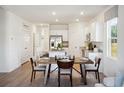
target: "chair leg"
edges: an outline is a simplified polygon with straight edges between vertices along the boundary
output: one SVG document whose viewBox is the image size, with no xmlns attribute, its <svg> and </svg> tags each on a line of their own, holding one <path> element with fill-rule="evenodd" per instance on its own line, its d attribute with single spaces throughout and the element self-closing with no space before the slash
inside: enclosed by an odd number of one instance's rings
<svg viewBox="0 0 124 93">
<path fill-rule="evenodd" d="M 86 77 L 87 75 L 87 71 L 85 71 L 85 76 L 84 80 L 85 78 L 84 82 L 85 86 L 87 83 Z"/>
<path fill-rule="evenodd" d="M 87 71 L 85 71 L 85 78 L 87 75 Z"/>
<path fill-rule="evenodd" d="M 82 64 L 80 64 L 80 70 L 82 79 L 83 77 L 83 75 Z"/>
<path fill-rule="evenodd" d="M 97 78 L 97 72 L 95 72 L 96 80 Z"/>
<path fill-rule="evenodd" d="M 58 70 L 58 85 L 60 88 L 60 70 Z"/>
<path fill-rule="evenodd" d="M 34 71 L 34 78 L 35 80 L 36 71 Z"/>
<path fill-rule="evenodd" d="M 100 83 L 99 71 L 98 73 L 97 71 L 98 77 L 98 82 Z"/>
<path fill-rule="evenodd" d="M 44 72 L 44 77 L 45 75 L 45 70 Z"/>
<path fill-rule="evenodd" d="M 33 76 L 33 72 L 32 70 L 31 78 L 31 82 L 32 82 Z"/>
<path fill-rule="evenodd" d="M 72 75 L 70 75 L 70 78 L 71 86 L 73 86 L 72 81 Z"/>
<path fill-rule="evenodd" d="M 48 76 L 49 79 L 50 76 L 51 64 L 49 64 Z"/>
</svg>

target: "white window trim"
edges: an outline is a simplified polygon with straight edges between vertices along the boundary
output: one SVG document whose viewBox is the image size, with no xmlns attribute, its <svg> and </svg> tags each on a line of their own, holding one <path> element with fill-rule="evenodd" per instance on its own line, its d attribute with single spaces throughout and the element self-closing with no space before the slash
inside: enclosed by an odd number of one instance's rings
<svg viewBox="0 0 124 93">
<path fill-rule="evenodd" d="M 111 28 L 109 28 L 113 25 L 116 25 L 117 23 L 118 18 L 117 17 L 112 19 L 107 21 L 107 42 L 106 40 L 107 44 L 107 57 L 114 60 L 117 60 L 117 57 L 112 57 L 111 52 L 111 46 L 110 48 L 111 44 L 112 43 L 110 43 L 112 38 L 111 35 Z"/>
</svg>

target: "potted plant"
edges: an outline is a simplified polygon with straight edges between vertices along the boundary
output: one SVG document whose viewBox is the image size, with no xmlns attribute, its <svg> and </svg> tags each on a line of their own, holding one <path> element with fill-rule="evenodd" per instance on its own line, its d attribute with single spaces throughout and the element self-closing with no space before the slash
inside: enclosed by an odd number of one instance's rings
<svg viewBox="0 0 124 93">
<path fill-rule="evenodd" d="M 88 50 L 93 50 L 93 46 L 92 42 L 89 42 L 88 46 Z"/>
<path fill-rule="evenodd" d="M 63 48 L 62 44 L 63 43 L 58 43 L 57 50 L 62 50 L 62 46 Z"/>
</svg>

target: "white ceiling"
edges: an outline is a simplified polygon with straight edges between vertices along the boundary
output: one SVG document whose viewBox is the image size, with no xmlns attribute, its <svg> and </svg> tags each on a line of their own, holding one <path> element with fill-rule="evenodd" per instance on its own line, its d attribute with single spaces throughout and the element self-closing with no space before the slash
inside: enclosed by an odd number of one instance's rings
<svg viewBox="0 0 124 93">
<path fill-rule="evenodd" d="M 107 7 L 109 6 L 101 5 L 7 5 L 5 6 L 1 6 L 5 9 L 8 10 L 21 17 L 33 23 L 41 23 L 58 24 L 66 24 L 70 23 L 75 22 L 75 21 L 78 17 L 80 21 L 88 21 L 90 20 Z M 54 17 L 52 14 L 53 11 L 57 12 L 56 13 L 56 14 Z M 84 12 L 84 15 L 80 15 L 81 10 L 82 11 Z M 60 21 L 59 22 L 55 22 L 56 18 Z"/>
</svg>

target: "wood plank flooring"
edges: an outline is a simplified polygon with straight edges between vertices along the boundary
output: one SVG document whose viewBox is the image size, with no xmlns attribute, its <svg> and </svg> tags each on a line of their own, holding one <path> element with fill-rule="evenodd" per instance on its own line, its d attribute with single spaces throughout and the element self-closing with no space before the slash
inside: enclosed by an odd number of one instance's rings
<svg viewBox="0 0 124 93">
<path fill-rule="evenodd" d="M 27 62 L 27 63 L 23 65 L 17 69 L 9 73 L 0 73 L 0 87 L 56 87 L 58 86 L 58 82 L 57 79 L 58 81 L 57 71 L 54 72 L 50 74 L 50 77 L 47 85 L 45 86 L 43 85 L 44 75 L 42 72 L 38 72 L 36 75 L 35 81 L 34 79 L 32 83 L 30 82 L 31 72 L 31 67 L 30 62 Z M 83 80 L 83 78 L 82 80 L 80 74 L 79 74 L 75 71 L 73 70 L 73 87 L 93 87 L 96 82 L 97 82 L 99 81 L 95 79 L 95 74 L 91 72 L 92 73 L 88 73 L 87 78 L 87 85 L 84 85 Z M 61 87 L 70 87 L 70 81 L 68 76 L 61 76 Z M 101 80 L 102 82 L 103 76 L 104 78 L 103 74 L 100 74 Z M 73 66 L 77 69 L 79 69 L 79 66 L 77 65 Z"/>
</svg>

